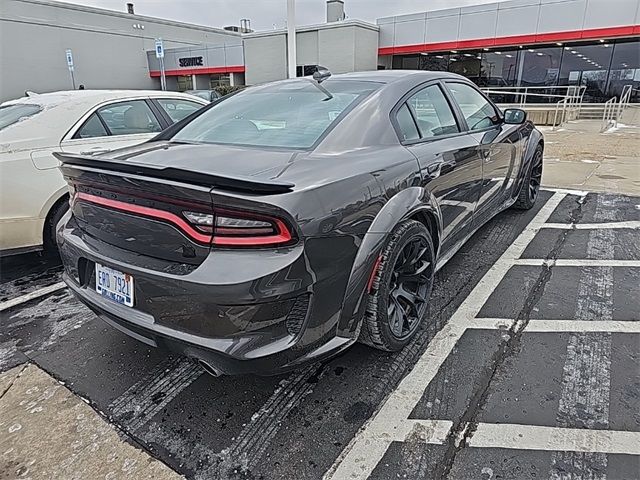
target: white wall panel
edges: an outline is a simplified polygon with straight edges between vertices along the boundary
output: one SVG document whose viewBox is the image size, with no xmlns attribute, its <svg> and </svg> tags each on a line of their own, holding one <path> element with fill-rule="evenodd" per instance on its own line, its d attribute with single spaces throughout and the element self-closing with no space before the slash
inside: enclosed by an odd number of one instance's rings
<svg viewBox="0 0 640 480">
<path fill-rule="evenodd" d="M 389 47 L 394 45 L 394 37 L 395 23 L 391 22 L 393 23 L 378 24 L 379 28 L 379 47 Z"/>
<path fill-rule="evenodd" d="M 577 30 L 583 29 L 583 23 L 586 7 L 587 0 L 566 0 L 562 1 L 554 0 L 541 0 L 539 21 L 537 33 L 548 33 Z"/>
<path fill-rule="evenodd" d="M 349 72 L 354 71 L 355 61 L 355 27 L 350 26 L 340 28 L 322 29 L 318 31 L 319 59 L 319 64 L 325 66 L 334 74 Z"/>
<path fill-rule="evenodd" d="M 425 14 L 421 14 L 422 18 L 413 19 L 408 21 L 396 22 L 395 27 L 395 45 L 404 45 L 421 44 L 425 43 L 426 21 Z"/>
<path fill-rule="evenodd" d="M 459 37 L 460 40 L 467 40 L 487 38 L 493 38 L 496 33 L 497 14 L 498 14 L 497 8 L 492 10 L 469 13 L 463 11 L 460 18 Z"/>
<path fill-rule="evenodd" d="M 584 22 L 584 29 L 604 28 L 615 26 L 628 26 L 632 24 L 639 4 L 638 0 L 615 0 L 615 4 L 610 0 L 587 0 L 586 12 Z"/>
<path fill-rule="evenodd" d="M 236 45 L 234 46 L 229 46 L 225 47 L 225 58 L 226 66 L 237 66 L 244 65 L 244 49 L 242 45 Z"/>
<path fill-rule="evenodd" d="M 301 32 L 296 35 L 296 55 L 297 65 L 315 65 L 319 64 L 318 55 L 318 31 L 310 31 L 308 32 Z"/>
<path fill-rule="evenodd" d="M 447 16 L 437 17 L 431 18 L 427 15 L 426 28 L 426 43 L 455 41 L 457 38 L 459 26 L 459 15 L 451 15 Z"/>
<path fill-rule="evenodd" d="M 287 78 L 286 37 L 285 33 L 270 36 L 250 38 L 245 38 L 245 64 L 246 66 L 245 79 L 248 85 Z"/>
<path fill-rule="evenodd" d="M 496 35 L 500 37 L 512 36 L 530 34 L 535 34 L 537 29 L 539 10 L 539 2 L 535 2 L 533 5 L 529 2 L 511 7 L 512 2 L 504 2 L 509 4 L 509 8 L 500 6 L 498 10 L 498 14 L 496 31 Z"/>
</svg>

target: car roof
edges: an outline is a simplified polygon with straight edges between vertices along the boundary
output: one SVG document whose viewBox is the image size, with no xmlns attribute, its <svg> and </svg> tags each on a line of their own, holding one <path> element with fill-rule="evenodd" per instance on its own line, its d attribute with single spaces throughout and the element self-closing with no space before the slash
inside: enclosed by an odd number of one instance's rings
<svg viewBox="0 0 640 480">
<path fill-rule="evenodd" d="M 149 90 L 73 90 L 71 91 L 61 91 L 39 94 L 31 94 L 27 97 L 23 97 L 2 103 L 2 105 L 23 104 L 34 104 L 49 108 L 57 106 L 64 103 L 68 104 L 101 103 L 105 101 L 139 97 L 152 97 L 157 98 L 168 97 L 172 98 L 181 97 L 188 99 L 201 99 L 192 95 L 176 92 Z"/>
</svg>

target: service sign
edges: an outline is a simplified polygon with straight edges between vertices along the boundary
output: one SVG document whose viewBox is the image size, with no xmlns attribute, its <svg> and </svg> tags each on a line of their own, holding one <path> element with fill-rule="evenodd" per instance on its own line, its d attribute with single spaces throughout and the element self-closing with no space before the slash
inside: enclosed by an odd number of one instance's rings
<svg viewBox="0 0 640 480">
<path fill-rule="evenodd" d="M 198 56 L 194 57 L 178 58 L 179 63 L 179 67 L 186 67 L 203 66 L 204 64 L 203 57 L 201 56 Z"/>
</svg>

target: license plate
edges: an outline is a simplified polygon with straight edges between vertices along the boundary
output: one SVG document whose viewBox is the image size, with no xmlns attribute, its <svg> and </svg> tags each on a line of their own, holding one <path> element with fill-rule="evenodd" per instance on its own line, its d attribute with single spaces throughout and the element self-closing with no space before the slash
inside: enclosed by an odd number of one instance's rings
<svg viewBox="0 0 640 480">
<path fill-rule="evenodd" d="M 95 264 L 96 284 L 96 291 L 103 296 L 109 298 L 117 303 L 132 307 L 134 299 L 134 280 L 132 276 L 102 265 L 97 263 Z"/>
</svg>

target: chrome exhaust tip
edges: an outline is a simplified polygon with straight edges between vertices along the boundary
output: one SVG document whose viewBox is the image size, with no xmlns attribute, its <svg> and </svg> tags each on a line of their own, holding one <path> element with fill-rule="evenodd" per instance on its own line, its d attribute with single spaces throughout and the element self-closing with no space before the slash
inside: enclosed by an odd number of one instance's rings
<svg viewBox="0 0 640 480">
<path fill-rule="evenodd" d="M 201 359 L 196 359 L 196 361 L 200 367 L 213 377 L 219 377 L 223 375 L 223 373 L 219 370 Z"/>
</svg>

